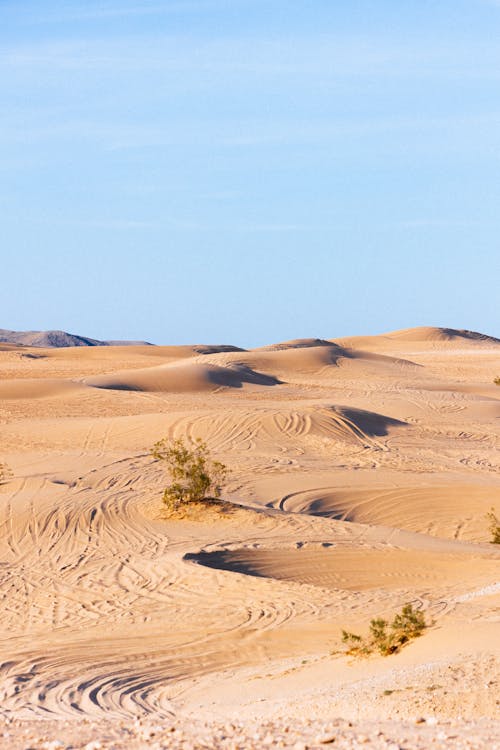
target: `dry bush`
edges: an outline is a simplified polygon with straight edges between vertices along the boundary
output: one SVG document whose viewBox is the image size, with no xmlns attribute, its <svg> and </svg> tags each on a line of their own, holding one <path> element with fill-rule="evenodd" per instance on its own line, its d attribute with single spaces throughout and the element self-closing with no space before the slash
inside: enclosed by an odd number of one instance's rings
<svg viewBox="0 0 500 750">
<path fill-rule="evenodd" d="M 12 476 L 12 471 L 10 467 L 6 464 L 5 464 L 0 461 L 0 484 L 3 484 L 9 480 Z"/>
<path fill-rule="evenodd" d="M 370 621 L 369 636 L 365 638 L 359 635 L 342 630 L 342 641 L 347 647 L 347 654 L 357 656 L 368 656 L 375 652 L 385 656 L 397 653 L 413 639 L 419 637 L 427 626 L 423 612 L 413 608 L 412 604 L 408 603 L 402 608 L 401 612 L 395 615 L 391 623 L 381 618 L 377 618 Z"/>
<path fill-rule="evenodd" d="M 493 506 L 490 511 L 486 515 L 486 517 L 489 522 L 489 530 L 492 536 L 491 543 L 494 544 L 500 544 L 500 520 L 496 514 Z"/>
<path fill-rule="evenodd" d="M 2 485 L 8 481 L 13 475 L 11 470 L 9 466 L 7 464 L 0 462 L 0 485 Z"/>
<path fill-rule="evenodd" d="M 225 465 L 211 458 L 207 446 L 201 439 L 197 439 L 192 446 L 186 445 L 182 439 L 169 440 L 164 438 L 153 445 L 151 453 L 158 460 L 165 461 L 172 481 L 164 490 L 163 500 L 169 511 L 173 512 L 190 503 L 208 502 L 220 498 L 223 484 L 227 476 L 228 471 Z"/>
<path fill-rule="evenodd" d="M 500 385 L 500 377 L 496 377 L 495 379 L 494 377 L 494 382 L 496 385 Z"/>
</svg>

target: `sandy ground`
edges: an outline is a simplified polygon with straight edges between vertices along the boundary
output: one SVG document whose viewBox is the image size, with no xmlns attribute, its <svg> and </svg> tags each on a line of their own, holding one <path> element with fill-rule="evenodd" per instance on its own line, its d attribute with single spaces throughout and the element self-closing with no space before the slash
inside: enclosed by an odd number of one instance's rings
<svg viewBox="0 0 500 750">
<path fill-rule="evenodd" d="M 244 352 L 208 347 L 109 347 L 42 349 L 0 345 L 0 460 L 10 465 L 14 476 L 0 487 L 0 590 L 0 746 L 8 748 L 107 747 L 319 747 L 500 747 L 500 548 L 491 544 L 485 515 L 493 505 L 500 516 L 500 388 L 492 382 L 500 373 L 500 341 L 438 329 L 415 329 L 381 336 L 328 341 L 306 339 Z M 233 504 L 229 512 L 196 509 L 184 520 L 166 519 L 160 496 L 167 481 L 164 467 L 149 454 L 153 442 L 163 437 L 204 438 L 216 458 L 231 469 L 224 497 Z M 371 617 L 392 617 L 407 601 L 422 609 L 432 627 L 397 656 L 354 660 L 342 654 L 341 628 L 366 633 Z"/>
</svg>

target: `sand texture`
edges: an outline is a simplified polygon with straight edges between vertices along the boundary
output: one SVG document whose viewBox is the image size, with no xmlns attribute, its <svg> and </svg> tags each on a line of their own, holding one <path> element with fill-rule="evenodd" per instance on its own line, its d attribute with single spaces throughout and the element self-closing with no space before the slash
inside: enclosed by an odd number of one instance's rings
<svg viewBox="0 0 500 750">
<path fill-rule="evenodd" d="M 0 459 L 14 474 L 0 486 L 1 590 L 0 653 L 0 748 L 121 747 L 393 747 L 500 747 L 500 545 L 491 545 L 486 514 L 493 505 L 500 517 L 500 388 L 492 382 L 500 373 L 500 340 L 466 331 L 424 328 L 339 340 L 301 339 L 247 351 L 231 346 L 79 346 L 58 349 L 3 344 L 0 348 Z M 195 508 L 182 519 L 167 518 L 161 500 L 167 477 L 164 466 L 149 455 L 152 444 L 163 437 L 201 438 L 230 471 L 224 495 L 228 507 Z M 341 629 L 366 633 L 371 617 L 392 617 L 407 601 L 423 611 L 431 627 L 398 655 L 357 660 L 342 654 Z"/>
</svg>

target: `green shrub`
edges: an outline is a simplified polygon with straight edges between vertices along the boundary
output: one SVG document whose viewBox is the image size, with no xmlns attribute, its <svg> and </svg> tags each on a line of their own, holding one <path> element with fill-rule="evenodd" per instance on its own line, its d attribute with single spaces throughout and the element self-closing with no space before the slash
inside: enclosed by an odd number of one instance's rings
<svg viewBox="0 0 500 750">
<path fill-rule="evenodd" d="M 412 604 L 408 603 L 402 608 L 401 612 L 395 615 L 391 623 L 381 618 L 377 618 L 370 621 L 369 634 L 368 638 L 342 630 L 342 641 L 347 647 L 347 654 L 357 656 L 370 656 L 374 651 L 386 656 L 397 653 L 413 639 L 419 637 L 427 626 L 424 615 L 421 611 L 414 609 Z"/>
<path fill-rule="evenodd" d="M 489 522 L 489 530 L 492 536 L 491 543 L 494 544 L 500 544 L 500 520 L 497 516 L 493 507 L 486 515 L 486 517 Z"/>
<path fill-rule="evenodd" d="M 186 445 L 182 439 L 169 440 L 163 439 L 153 445 L 151 452 L 155 458 L 166 462 L 172 482 L 164 489 L 163 500 L 169 511 L 177 511 L 181 506 L 191 503 L 197 503 L 220 498 L 222 487 L 227 475 L 227 466 L 211 459 L 207 446 L 201 439 L 197 439 L 192 446 Z"/>
</svg>

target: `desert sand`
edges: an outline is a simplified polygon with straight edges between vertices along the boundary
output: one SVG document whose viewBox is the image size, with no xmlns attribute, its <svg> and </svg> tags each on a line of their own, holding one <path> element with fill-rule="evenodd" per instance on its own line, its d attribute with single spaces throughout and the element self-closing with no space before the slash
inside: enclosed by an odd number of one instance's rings
<svg viewBox="0 0 500 750">
<path fill-rule="evenodd" d="M 0 747 L 266 747 L 313 747 L 335 742 L 335 747 L 500 747 L 500 546 L 491 544 L 486 514 L 493 505 L 500 516 L 500 388 L 492 382 L 500 373 L 500 340 L 451 329 L 422 328 L 340 340 L 296 340 L 250 350 L 212 346 L 101 346 L 52 349 L 0 343 L 0 461 L 9 465 L 14 475 L 0 487 L 2 617 L 0 623 Z M 198 508 L 180 519 L 166 517 L 161 497 L 168 479 L 164 466 L 149 455 L 152 444 L 162 437 L 202 438 L 231 471 L 223 494 L 228 509 Z M 342 628 L 366 634 L 371 617 L 392 617 L 407 601 L 423 611 L 431 627 L 397 655 L 356 660 L 343 654 Z"/>
</svg>

